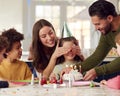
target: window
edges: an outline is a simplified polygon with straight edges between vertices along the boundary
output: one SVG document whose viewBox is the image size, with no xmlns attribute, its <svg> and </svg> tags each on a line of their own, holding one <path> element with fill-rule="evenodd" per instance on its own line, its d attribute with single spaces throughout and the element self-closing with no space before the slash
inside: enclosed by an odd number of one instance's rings
<svg viewBox="0 0 120 96">
<path fill-rule="evenodd" d="M 52 6 L 48 5 L 37 5 L 35 8 L 35 21 L 40 20 L 38 19 L 43 19 L 43 18 L 51 22 L 52 22 L 53 25 L 56 30 L 57 33 L 56 33 L 58 37 L 60 34 L 60 29 L 59 31 L 60 21 L 60 7 L 56 5 Z"/>
<path fill-rule="evenodd" d="M 87 9 L 87 7 L 85 6 L 68 6 L 67 9 L 67 22 L 71 31 L 72 35 L 76 37 L 78 39 L 80 47 L 83 49 L 83 48 L 88 49 L 90 48 L 90 23 L 88 14 Z"/>
</svg>

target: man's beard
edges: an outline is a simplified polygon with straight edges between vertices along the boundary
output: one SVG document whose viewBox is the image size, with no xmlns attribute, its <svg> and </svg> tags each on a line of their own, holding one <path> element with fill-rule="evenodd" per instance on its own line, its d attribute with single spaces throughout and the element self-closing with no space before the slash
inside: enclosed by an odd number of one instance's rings
<svg viewBox="0 0 120 96">
<path fill-rule="evenodd" d="M 112 32 L 111 28 L 112 30 L 112 24 L 111 23 L 109 24 L 105 27 L 105 31 L 104 35 L 107 35 L 111 30 Z"/>
</svg>

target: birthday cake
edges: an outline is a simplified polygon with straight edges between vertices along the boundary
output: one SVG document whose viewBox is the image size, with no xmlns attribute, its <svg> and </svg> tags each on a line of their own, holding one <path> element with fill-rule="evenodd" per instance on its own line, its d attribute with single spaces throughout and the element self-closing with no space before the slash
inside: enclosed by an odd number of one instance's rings
<svg viewBox="0 0 120 96">
<path fill-rule="evenodd" d="M 73 69 L 68 73 L 70 74 L 64 74 L 63 76 L 63 80 L 69 80 L 70 77 L 71 79 L 76 81 L 77 80 L 82 80 L 83 79 L 83 75 L 79 72 L 77 71 L 79 70 L 73 70 Z"/>
</svg>

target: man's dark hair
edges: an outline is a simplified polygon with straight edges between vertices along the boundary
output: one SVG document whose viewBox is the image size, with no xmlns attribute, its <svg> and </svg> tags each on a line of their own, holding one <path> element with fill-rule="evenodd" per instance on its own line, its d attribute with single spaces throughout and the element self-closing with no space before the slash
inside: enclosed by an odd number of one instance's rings
<svg viewBox="0 0 120 96">
<path fill-rule="evenodd" d="M 6 52 L 12 51 L 11 50 L 12 48 L 14 43 L 17 42 L 18 42 L 24 39 L 24 35 L 17 31 L 16 29 L 12 28 L 7 30 L 6 30 L 2 32 L 2 36 L 5 36 L 8 40 L 8 44 L 9 42 L 8 49 L 7 47 Z"/>
<path fill-rule="evenodd" d="M 99 0 L 95 2 L 89 7 L 89 14 L 91 17 L 96 15 L 97 16 L 101 18 L 102 19 L 108 18 L 107 17 L 108 15 L 112 15 L 113 17 L 117 16 L 117 11 L 116 13 L 115 7 L 112 3 L 105 0 Z"/>
</svg>

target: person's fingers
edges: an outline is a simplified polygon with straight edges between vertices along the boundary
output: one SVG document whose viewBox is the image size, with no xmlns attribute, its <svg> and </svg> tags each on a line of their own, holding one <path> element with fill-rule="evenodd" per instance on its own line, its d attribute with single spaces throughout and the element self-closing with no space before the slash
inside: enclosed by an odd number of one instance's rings
<svg viewBox="0 0 120 96">
<path fill-rule="evenodd" d="M 83 80 L 93 80 L 93 76 L 89 71 L 87 73 L 86 71 L 85 77 L 84 75 Z"/>
<path fill-rule="evenodd" d="M 65 73 L 65 71 L 63 71 L 60 73 L 60 77 L 64 77 L 63 76 Z"/>
<path fill-rule="evenodd" d="M 94 76 L 94 75 L 90 73 L 86 73 L 84 77 L 83 76 L 83 80 L 94 80 L 96 76 Z"/>
<path fill-rule="evenodd" d="M 87 71 L 83 79 L 86 80 L 91 80 L 95 79 L 97 75 L 95 69 L 90 69 L 92 70 Z"/>
<path fill-rule="evenodd" d="M 58 38 L 56 47 L 59 47 L 60 40 Z"/>
<path fill-rule="evenodd" d="M 100 84 L 106 85 L 107 81 L 106 80 L 102 80 L 101 82 L 100 80 Z"/>
<path fill-rule="evenodd" d="M 58 54 L 59 55 L 61 55 L 59 56 L 66 54 L 71 50 L 66 48 L 61 47 L 60 49 L 59 47 Z"/>
<path fill-rule="evenodd" d="M 86 74 L 83 78 L 83 80 L 90 80 L 90 75 L 88 75 Z"/>
</svg>

